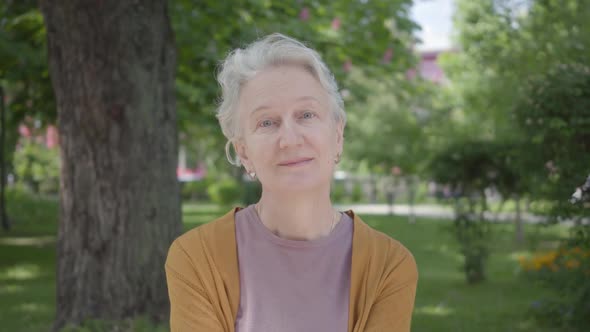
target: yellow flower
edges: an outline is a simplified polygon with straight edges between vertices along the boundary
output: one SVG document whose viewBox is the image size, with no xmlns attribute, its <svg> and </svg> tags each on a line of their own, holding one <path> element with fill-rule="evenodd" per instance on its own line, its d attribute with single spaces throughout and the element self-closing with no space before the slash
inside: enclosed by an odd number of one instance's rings
<svg viewBox="0 0 590 332">
<path fill-rule="evenodd" d="M 570 260 L 566 261 L 566 264 L 565 264 L 568 269 L 571 269 L 576 268 L 580 266 L 580 262 L 578 260 L 572 259 L 574 260 Z"/>
<path fill-rule="evenodd" d="M 557 257 L 557 253 L 555 252 L 547 252 L 547 253 L 536 255 L 533 259 L 533 261 L 537 270 L 544 266 L 548 267 L 552 264 L 553 264 Z"/>
</svg>

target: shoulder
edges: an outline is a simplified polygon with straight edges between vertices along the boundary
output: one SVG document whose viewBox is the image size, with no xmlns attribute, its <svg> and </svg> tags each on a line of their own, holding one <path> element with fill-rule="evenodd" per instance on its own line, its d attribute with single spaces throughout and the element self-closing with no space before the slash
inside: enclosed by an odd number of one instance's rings
<svg viewBox="0 0 590 332">
<path fill-rule="evenodd" d="M 357 251 L 358 258 L 369 260 L 373 262 L 375 267 L 379 266 L 383 273 L 388 273 L 394 270 L 406 273 L 410 275 L 415 275 L 416 279 L 418 274 L 416 262 L 411 252 L 399 241 L 386 234 L 371 227 L 362 220 L 358 215 L 354 215 L 354 220 L 355 234 L 353 242 L 353 252 Z"/>
</svg>

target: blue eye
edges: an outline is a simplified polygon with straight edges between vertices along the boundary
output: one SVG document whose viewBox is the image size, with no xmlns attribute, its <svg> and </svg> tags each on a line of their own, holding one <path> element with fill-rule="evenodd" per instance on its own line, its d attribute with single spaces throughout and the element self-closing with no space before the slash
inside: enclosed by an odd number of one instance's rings
<svg viewBox="0 0 590 332">
<path fill-rule="evenodd" d="M 304 113 L 303 114 L 303 118 L 306 119 L 310 119 L 314 117 L 315 115 L 314 113 L 310 112 L 306 112 Z"/>
<path fill-rule="evenodd" d="M 262 127 L 268 127 L 272 125 L 274 123 L 270 120 L 265 120 L 261 122 L 259 126 Z"/>
</svg>

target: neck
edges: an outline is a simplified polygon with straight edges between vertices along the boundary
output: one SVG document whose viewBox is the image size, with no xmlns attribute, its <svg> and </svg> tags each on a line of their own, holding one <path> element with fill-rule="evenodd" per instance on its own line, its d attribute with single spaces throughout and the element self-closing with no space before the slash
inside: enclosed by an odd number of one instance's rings
<svg viewBox="0 0 590 332">
<path fill-rule="evenodd" d="M 307 193 L 298 195 L 291 195 L 287 196 L 263 191 L 262 195 L 257 208 L 262 223 L 271 231 L 275 234 L 283 238 L 294 240 L 313 240 L 328 236 L 340 218 L 340 214 L 333 209 L 328 190 L 327 192 L 312 194 Z"/>
</svg>

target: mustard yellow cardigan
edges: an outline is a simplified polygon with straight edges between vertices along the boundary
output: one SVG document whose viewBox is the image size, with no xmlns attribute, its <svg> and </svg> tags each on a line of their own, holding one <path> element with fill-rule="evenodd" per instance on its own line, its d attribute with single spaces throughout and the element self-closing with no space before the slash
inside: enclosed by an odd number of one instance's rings
<svg viewBox="0 0 590 332">
<path fill-rule="evenodd" d="M 198 331 L 217 332 L 225 331 L 233 332 L 240 298 L 238 261 L 235 237 L 234 214 L 241 208 L 235 208 L 219 219 L 188 231 L 173 242 L 170 248 L 165 266 L 171 309 L 170 321 L 171 331 L 176 332 Z M 414 303 L 418 277 L 417 267 L 413 255 L 397 241 L 382 233 L 371 228 L 351 211 L 346 211 L 354 221 L 352 248 L 351 277 L 348 332 L 381 332 L 386 331 L 405 332 L 410 331 L 411 319 Z"/>
</svg>

